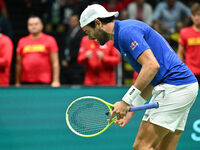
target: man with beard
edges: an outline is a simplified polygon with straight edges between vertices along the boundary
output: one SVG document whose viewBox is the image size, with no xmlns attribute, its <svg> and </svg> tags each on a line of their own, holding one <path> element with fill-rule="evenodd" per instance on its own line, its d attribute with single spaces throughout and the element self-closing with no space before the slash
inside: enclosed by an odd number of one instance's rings
<svg viewBox="0 0 200 150">
<path fill-rule="evenodd" d="M 198 85 L 197 80 L 194 75 L 184 63 L 179 58 L 164 38 L 149 26 L 142 22 L 135 20 L 129 20 L 119 21 L 114 18 L 118 16 L 118 12 L 108 12 L 105 8 L 100 5 L 95 4 L 87 7 L 81 14 L 80 21 L 81 26 L 91 39 L 97 40 L 100 44 L 104 44 L 109 40 L 114 40 L 114 45 L 130 64 L 134 69 L 139 74 L 135 82 L 124 96 L 121 101 L 115 103 L 114 106 L 113 113 L 110 118 L 110 122 L 116 113 L 118 119 L 115 123 L 122 127 L 126 125 L 128 121 L 132 118 L 134 112 L 128 112 L 130 105 L 136 106 L 144 104 L 148 98 L 152 95 L 150 102 L 158 102 L 160 107 L 156 109 L 147 110 L 144 116 L 134 143 L 132 148 L 135 150 L 175 150 L 179 139 L 184 129 L 189 111 L 196 98 L 198 91 Z"/>
<path fill-rule="evenodd" d="M 58 47 L 56 41 L 52 36 L 42 33 L 43 25 L 41 19 L 37 16 L 32 16 L 28 18 L 28 29 L 29 33 L 31 34 L 27 36 L 20 39 L 18 43 L 17 49 L 16 68 L 16 80 L 15 84 L 16 86 L 20 86 L 22 81 L 23 84 L 51 84 L 52 87 L 56 87 L 60 86 L 59 76 L 60 68 L 59 70 L 58 51 Z"/>
</svg>

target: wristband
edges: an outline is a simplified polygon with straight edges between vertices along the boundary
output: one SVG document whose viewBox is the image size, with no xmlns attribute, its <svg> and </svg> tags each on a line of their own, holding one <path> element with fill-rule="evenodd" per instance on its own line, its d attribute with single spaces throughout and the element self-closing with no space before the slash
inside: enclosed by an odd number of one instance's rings
<svg viewBox="0 0 200 150">
<path fill-rule="evenodd" d="M 130 104 L 128 105 L 132 104 L 135 99 L 140 95 L 141 91 L 137 89 L 134 85 L 132 85 L 122 99 L 124 101 L 128 104 Z"/>
<path fill-rule="evenodd" d="M 140 94 L 136 99 L 133 100 L 132 105 L 135 106 L 143 105 L 147 102 L 146 101 Z"/>
</svg>

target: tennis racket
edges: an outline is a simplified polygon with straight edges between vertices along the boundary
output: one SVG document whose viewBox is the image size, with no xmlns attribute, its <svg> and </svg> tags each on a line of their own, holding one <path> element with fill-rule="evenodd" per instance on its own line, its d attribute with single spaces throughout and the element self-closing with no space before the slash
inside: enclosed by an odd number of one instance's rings
<svg viewBox="0 0 200 150">
<path fill-rule="evenodd" d="M 80 136 L 85 137 L 92 137 L 100 134 L 104 132 L 117 118 L 115 116 L 109 124 L 108 119 L 109 119 L 112 112 L 113 104 L 111 104 L 97 97 L 89 96 L 85 96 L 77 99 L 72 102 L 69 106 L 66 111 L 66 120 L 67 124 L 71 131 Z M 130 112 L 148 109 L 154 108 L 158 108 L 159 107 L 158 103 L 154 102 L 156 103 L 152 103 L 139 106 L 130 107 Z"/>
</svg>

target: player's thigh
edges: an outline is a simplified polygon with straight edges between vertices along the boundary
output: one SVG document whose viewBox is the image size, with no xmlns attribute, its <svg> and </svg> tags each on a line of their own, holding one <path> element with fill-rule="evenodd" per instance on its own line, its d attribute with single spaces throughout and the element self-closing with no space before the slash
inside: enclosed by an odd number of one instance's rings
<svg viewBox="0 0 200 150">
<path fill-rule="evenodd" d="M 160 142 L 169 132 L 169 130 L 160 126 L 153 124 L 148 121 L 142 121 L 137 135 L 135 141 L 133 145 L 133 149 L 149 149 L 153 148 L 154 149 Z"/>
<path fill-rule="evenodd" d="M 169 132 L 161 141 L 158 145 L 156 149 L 157 150 L 175 150 L 177 146 L 177 144 L 180 138 L 183 131 L 179 130 L 174 131 L 176 132 Z"/>
</svg>

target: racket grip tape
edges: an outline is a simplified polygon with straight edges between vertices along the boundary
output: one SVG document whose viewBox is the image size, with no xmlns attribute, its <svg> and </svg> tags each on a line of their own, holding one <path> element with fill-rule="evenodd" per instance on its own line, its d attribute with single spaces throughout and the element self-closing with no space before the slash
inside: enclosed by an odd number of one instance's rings
<svg viewBox="0 0 200 150">
<path fill-rule="evenodd" d="M 137 111 L 142 110 L 150 109 L 154 108 L 158 108 L 159 107 L 159 103 L 158 102 L 154 102 L 152 103 L 147 104 L 136 106 L 130 107 L 129 112 Z"/>
</svg>

